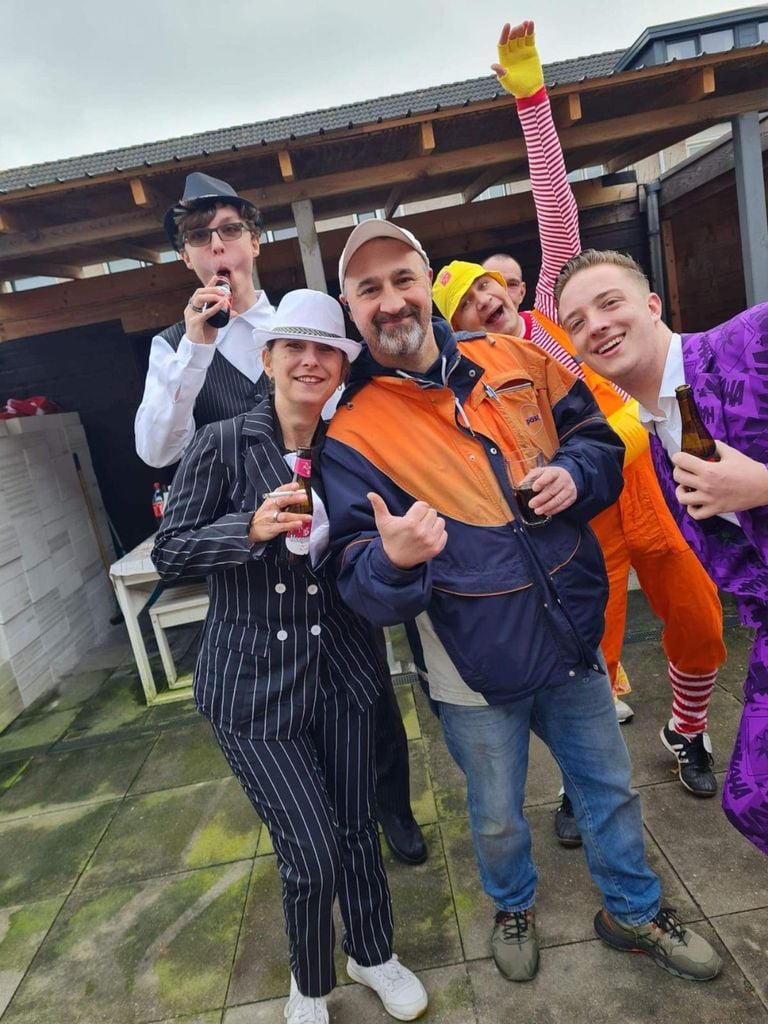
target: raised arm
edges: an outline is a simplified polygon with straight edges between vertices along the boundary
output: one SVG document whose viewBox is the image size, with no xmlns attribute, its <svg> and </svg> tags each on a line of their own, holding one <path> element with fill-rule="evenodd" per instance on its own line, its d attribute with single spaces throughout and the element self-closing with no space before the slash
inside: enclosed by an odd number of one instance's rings
<svg viewBox="0 0 768 1024">
<path fill-rule="evenodd" d="M 581 250 L 577 206 L 568 180 L 561 146 L 554 123 L 535 40 L 534 22 L 526 21 L 514 27 L 504 26 L 498 44 L 498 63 L 492 65 L 502 87 L 517 98 L 517 108 L 527 148 L 532 190 L 537 216 L 542 258 L 541 270 L 535 292 L 535 308 L 557 323 L 557 315 L 553 293 L 555 279 L 563 264 Z"/>
</svg>

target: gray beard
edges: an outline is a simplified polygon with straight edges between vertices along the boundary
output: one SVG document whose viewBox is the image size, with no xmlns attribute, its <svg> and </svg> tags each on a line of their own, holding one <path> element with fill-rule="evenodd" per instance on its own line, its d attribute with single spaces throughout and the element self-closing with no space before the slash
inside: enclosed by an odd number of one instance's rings
<svg viewBox="0 0 768 1024">
<path fill-rule="evenodd" d="M 406 325 L 400 325 L 387 331 L 386 324 L 378 328 L 375 341 L 375 350 L 386 356 L 399 358 L 412 356 L 420 350 L 426 336 L 426 329 L 417 321 L 415 320 Z"/>
</svg>

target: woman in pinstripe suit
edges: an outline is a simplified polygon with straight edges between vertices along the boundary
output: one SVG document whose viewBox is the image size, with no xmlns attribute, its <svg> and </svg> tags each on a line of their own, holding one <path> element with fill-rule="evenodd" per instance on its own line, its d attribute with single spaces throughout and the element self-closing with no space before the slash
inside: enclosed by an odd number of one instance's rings
<svg viewBox="0 0 768 1024">
<path fill-rule="evenodd" d="M 289 569 L 280 557 L 282 536 L 309 518 L 289 510 L 301 497 L 291 480 L 296 447 L 322 443 L 321 410 L 361 348 L 346 337 L 339 304 L 322 293 L 302 289 L 285 296 L 270 328 L 254 332 L 275 391 L 246 414 L 204 427 L 195 437 L 178 469 L 152 557 L 163 581 L 207 575 L 211 602 L 195 673 L 196 706 L 208 719 L 232 770 L 270 831 L 280 870 L 291 963 L 291 994 L 284 1012 L 289 1024 L 324 1024 L 328 1019 L 325 997 L 335 985 L 333 904 L 337 894 L 346 931 L 343 941 L 349 977 L 376 990 L 391 1016 L 412 1021 L 426 1009 L 427 996 L 419 980 L 393 956 L 391 903 L 372 812 L 374 777 L 374 704 L 381 685 L 380 664 L 371 648 L 369 628 L 340 602 L 327 549 L 328 527 L 320 481 L 312 476 L 314 506 L 307 563 L 302 572 Z"/>
</svg>

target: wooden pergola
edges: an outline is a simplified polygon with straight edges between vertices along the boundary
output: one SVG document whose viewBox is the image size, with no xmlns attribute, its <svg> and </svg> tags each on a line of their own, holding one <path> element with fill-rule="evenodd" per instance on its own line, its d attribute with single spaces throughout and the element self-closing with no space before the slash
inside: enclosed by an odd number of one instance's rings
<svg viewBox="0 0 768 1024">
<path fill-rule="evenodd" d="M 316 232 L 316 221 L 379 208 L 391 217 L 402 203 L 460 195 L 463 202 L 403 219 L 418 234 L 436 261 L 493 244 L 508 226 L 534 224 L 529 193 L 483 203 L 470 202 L 494 183 L 528 178 L 526 154 L 513 101 L 488 80 L 483 98 L 469 99 L 479 80 L 450 87 L 451 95 L 466 98 L 440 103 L 445 86 L 421 94 L 422 106 L 393 113 L 392 97 L 377 115 L 377 102 L 294 118 L 296 130 L 287 137 L 236 142 L 179 156 L 177 140 L 152 146 L 152 159 L 137 146 L 123 165 L 91 170 L 88 158 L 80 158 L 81 173 L 62 180 L 21 182 L 0 192 L 0 281 L 43 274 L 68 278 L 68 283 L 0 296 L 0 341 L 30 337 L 59 329 L 120 319 L 126 333 L 154 330 L 175 320 L 189 290 L 188 271 L 179 263 L 161 263 L 161 252 L 168 247 L 161 226 L 163 212 L 181 195 L 186 174 L 194 168 L 226 179 L 261 208 L 271 229 L 295 224 L 299 237 L 264 245 L 257 269 L 271 296 L 304 283 L 323 288 L 335 279 L 335 266 L 348 229 Z M 566 72 L 548 88 L 569 170 L 600 164 L 614 172 L 716 123 L 768 108 L 768 47 L 758 46 L 642 69 L 569 81 Z M 583 182 L 575 188 L 583 214 L 601 207 L 609 217 L 636 198 L 635 186 Z M 83 267 L 127 257 L 150 263 L 148 268 L 95 277 L 85 277 Z M 371 108 L 368 116 L 339 125 L 339 114 Z M 165 157 L 158 160 L 153 151 L 165 145 Z"/>
</svg>

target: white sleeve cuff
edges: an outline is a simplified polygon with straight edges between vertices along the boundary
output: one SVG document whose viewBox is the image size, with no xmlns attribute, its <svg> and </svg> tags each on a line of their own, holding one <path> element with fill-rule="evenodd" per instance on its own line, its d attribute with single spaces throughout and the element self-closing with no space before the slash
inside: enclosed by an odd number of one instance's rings
<svg viewBox="0 0 768 1024">
<path fill-rule="evenodd" d="M 199 344 L 191 342 L 184 334 L 179 344 L 177 352 L 180 361 L 183 366 L 193 369 L 207 369 L 210 365 L 213 359 L 216 348 L 216 344 Z"/>
</svg>

